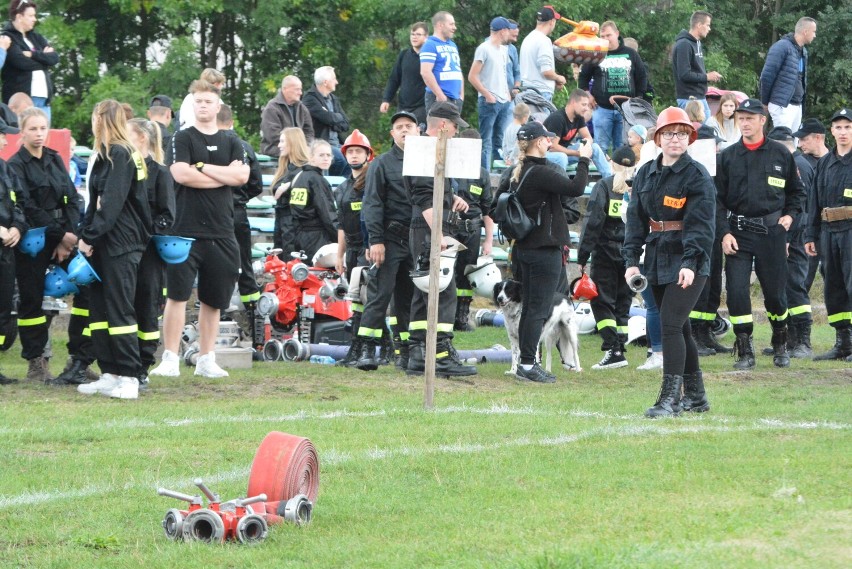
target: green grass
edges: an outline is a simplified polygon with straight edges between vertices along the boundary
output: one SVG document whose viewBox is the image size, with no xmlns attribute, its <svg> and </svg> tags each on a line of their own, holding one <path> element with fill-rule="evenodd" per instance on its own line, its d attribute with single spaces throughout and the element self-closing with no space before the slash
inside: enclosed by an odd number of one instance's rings
<svg viewBox="0 0 852 569">
<path fill-rule="evenodd" d="M 730 356 L 703 358 L 712 410 L 706 414 L 651 422 L 640 415 L 656 398 L 660 374 L 633 369 L 644 360 L 644 349 L 629 350 L 630 368 L 601 373 L 589 369 L 601 357 L 597 336 L 582 337 L 583 374 L 560 371 L 555 386 L 520 384 L 502 374 L 507 365 L 485 364 L 471 383 L 436 380 L 435 409 L 423 410 L 423 381 L 384 368 L 372 374 L 304 363 L 257 364 L 224 380 L 196 380 L 185 367 L 181 379 L 155 379 L 150 391 L 137 401 L 118 401 L 25 383 L 0 389 L 0 567 L 516 567 L 523 568 L 742 567 L 848 567 L 852 562 L 852 504 L 850 498 L 850 364 L 794 360 L 790 370 L 777 370 L 761 355 L 754 373 L 732 372 Z M 322 462 L 320 492 L 310 527 L 273 526 L 267 541 L 255 547 L 173 543 L 164 537 L 160 524 L 165 511 L 182 503 L 155 495 L 158 485 L 193 494 L 192 480 L 199 476 L 226 499 L 244 495 L 251 461 L 261 439 L 273 429 L 311 438 Z M 459 349 L 507 344 L 503 329 L 484 329 L 457 337 Z M 5 373 L 22 375 L 26 369 L 15 348 L 0 357 Z M 819 351 L 833 344 L 833 332 L 821 326 L 813 334 Z M 767 345 L 769 332 L 760 326 L 755 346 Z M 55 346 L 55 369 L 64 358 L 61 345 Z"/>
</svg>

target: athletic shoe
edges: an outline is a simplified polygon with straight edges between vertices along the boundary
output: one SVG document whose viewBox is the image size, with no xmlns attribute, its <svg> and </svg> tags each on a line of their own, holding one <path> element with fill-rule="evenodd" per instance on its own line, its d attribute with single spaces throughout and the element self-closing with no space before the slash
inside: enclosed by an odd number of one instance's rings
<svg viewBox="0 0 852 569">
<path fill-rule="evenodd" d="M 515 374 L 518 379 L 526 381 L 530 381 L 542 383 L 553 383 L 556 381 L 556 377 L 552 374 L 546 371 L 536 362 L 530 370 L 524 370 L 522 366 L 519 365 Z"/>
<path fill-rule="evenodd" d="M 209 378 L 215 378 L 228 377 L 229 373 L 216 364 L 214 351 L 198 357 L 194 374 Z"/>
<path fill-rule="evenodd" d="M 158 376 L 176 377 L 180 375 L 180 361 L 177 354 L 169 350 L 165 350 L 162 355 L 161 364 L 149 372 L 149 375 Z"/>
<path fill-rule="evenodd" d="M 621 349 L 612 349 L 607 350 L 602 360 L 598 363 L 592 366 L 592 370 L 610 369 L 614 369 L 628 366 L 628 363 Z"/>
<path fill-rule="evenodd" d="M 119 377 L 115 375 L 107 373 L 103 373 L 97 381 L 83 384 L 77 386 L 78 393 L 89 395 L 93 395 L 99 393 L 105 393 L 111 390 L 117 386 L 119 382 Z"/>
<path fill-rule="evenodd" d="M 663 357 L 661 353 L 657 352 L 652 352 L 650 356 L 647 359 L 645 363 L 637 367 L 638 370 L 650 370 L 661 369 L 663 366 Z"/>
<path fill-rule="evenodd" d="M 138 381 L 135 377 L 121 376 L 117 376 L 117 381 L 113 389 L 101 391 L 100 393 L 109 397 L 123 399 L 138 399 Z"/>
</svg>

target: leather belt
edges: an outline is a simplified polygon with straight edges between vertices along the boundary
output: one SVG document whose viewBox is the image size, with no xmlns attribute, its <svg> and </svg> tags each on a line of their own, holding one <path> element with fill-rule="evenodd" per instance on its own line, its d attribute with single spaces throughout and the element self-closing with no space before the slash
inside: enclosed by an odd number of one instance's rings
<svg viewBox="0 0 852 569">
<path fill-rule="evenodd" d="M 821 213 L 821 219 L 830 223 L 832 222 L 843 221 L 852 219 L 852 206 L 839 206 L 841 207 L 828 208 L 824 208 Z"/>
<path fill-rule="evenodd" d="M 683 229 L 683 221 L 661 221 L 649 220 L 650 233 L 673 231 L 679 231 Z"/>
<path fill-rule="evenodd" d="M 481 223 L 482 223 L 480 218 L 476 218 L 472 219 L 459 219 L 456 225 L 456 229 L 459 231 L 473 232 L 481 230 Z"/>
<path fill-rule="evenodd" d="M 767 234 L 769 228 L 777 224 L 781 216 L 781 210 L 763 216 L 751 217 L 739 215 L 729 212 L 727 221 L 741 231 L 747 231 L 762 234 Z"/>
</svg>

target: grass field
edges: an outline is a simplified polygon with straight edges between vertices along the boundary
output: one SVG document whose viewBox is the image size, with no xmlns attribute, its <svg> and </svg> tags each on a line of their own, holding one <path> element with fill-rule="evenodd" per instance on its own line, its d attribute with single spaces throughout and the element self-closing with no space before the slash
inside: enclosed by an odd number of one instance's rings
<svg viewBox="0 0 852 569">
<path fill-rule="evenodd" d="M 849 490 L 852 449 L 852 365 L 842 362 L 794 361 L 790 370 L 777 370 L 762 356 L 754 373 L 732 373 L 730 356 L 703 358 L 712 409 L 708 414 L 653 421 L 641 417 L 658 393 L 659 373 L 634 371 L 644 359 L 644 349 L 630 349 L 631 368 L 593 373 L 589 367 L 600 358 L 597 337 L 582 337 L 583 374 L 559 373 L 556 385 L 520 384 L 502 374 L 506 365 L 488 364 L 472 382 L 437 381 L 434 410 L 423 410 L 423 381 L 385 368 L 371 374 L 312 364 L 260 364 L 222 380 L 200 380 L 185 367 L 180 379 L 155 379 L 150 391 L 137 401 L 120 401 L 27 383 L 0 388 L 0 567 L 236 567 L 419 567 L 620 568 L 624 567 L 827 568 L 852 566 L 852 501 Z M 256 547 L 175 543 L 166 540 L 159 523 L 167 510 L 183 503 L 155 495 L 158 485 L 193 494 L 192 480 L 199 476 L 226 499 L 244 495 L 251 461 L 259 442 L 273 429 L 308 437 L 316 444 L 321 464 L 320 492 L 310 527 L 273 526 L 268 540 Z M 483 329 L 458 337 L 459 349 L 507 343 L 503 329 Z M 26 370 L 16 348 L 0 356 L 4 371 L 23 375 Z M 820 351 L 833 343 L 833 333 L 821 326 L 813 341 Z M 767 345 L 767 326 L 760 326 L 756 347 Z M 63 347 L 56 345 L 55 369 L 64 361 Z"/>
</svg>

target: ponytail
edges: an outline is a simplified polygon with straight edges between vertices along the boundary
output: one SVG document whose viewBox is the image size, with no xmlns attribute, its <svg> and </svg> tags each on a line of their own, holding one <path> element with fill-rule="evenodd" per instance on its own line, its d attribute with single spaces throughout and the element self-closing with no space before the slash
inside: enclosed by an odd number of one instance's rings
<svg viewBox="0 0 852 569">
<path fill-rule="evenodd" d="M 519 151 L 518 154 L 517 164 L 512 172 L 511 181 L 518 183 L 519 181 L 521 172 L 523 168 L 524 162 L 526 155 L 526 151 L 529 145 L 530 141 L 522 140 L 517 141 Z"/>
</svg>

